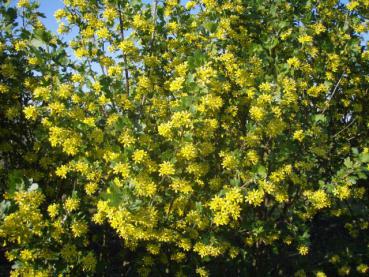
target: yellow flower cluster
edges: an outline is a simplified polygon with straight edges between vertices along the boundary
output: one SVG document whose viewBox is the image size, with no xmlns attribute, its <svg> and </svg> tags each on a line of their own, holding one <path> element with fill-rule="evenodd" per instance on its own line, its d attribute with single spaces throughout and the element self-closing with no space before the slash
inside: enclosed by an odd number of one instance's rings
<svg viewBox="0 0 369 277">
<path fill-rule="evenodd" d="M 264 200 L 264 198 L 265 194 L 263 190 L 254 189 L 250 191 L 249 191 L 246 197 L 245 198 L 248 203 L 254 206 L 260 206 Z"/>
<path fill-rule="evenodd" d="M 305 191 L 304 194 L 315 209 L 322 209 L 330 206 L 330 202 L 329 198 L 327 194 L 324 190 L 319 190 L 315 191 Z"/>
<path fill-rule="evenodd" d="M 236 220 L 239 218 L 241 209 L 240 205 L 243 201 L 243 197 L 239 188 L 235 188 L 229 190 L 224 197 L 215 196 L 210 202 L 209 205 L 210 209 L 215 213 L 213 221 L 217 226 L 222 225 L 227 225 L 230 221 L 230 219 Z"/>
<path fill-rule="evenodd" d="M 175 173 L 175 169 L 174 164 L 168 161 L 166 161 L 159 165 L 159 175 L 162 176 L 166 176 L 173 175 Z"/>
<path fill-rule="evenodd" d="M 223 252 L 223 247 L 214 245 L 210 245 L 199 242 L 198 242 L 194 245 L 193 250 L 196 252 L 202 257 L 211 256 L 215 257 L 221 255 Z"/>
</svg>

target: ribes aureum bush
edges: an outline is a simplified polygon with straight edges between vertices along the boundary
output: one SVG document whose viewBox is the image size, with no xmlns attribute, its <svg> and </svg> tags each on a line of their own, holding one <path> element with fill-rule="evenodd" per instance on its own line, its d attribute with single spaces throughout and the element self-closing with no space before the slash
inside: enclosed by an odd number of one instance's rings
<svg viewBox="0 0 369 277">
<path fill-rule="evenodd" d="M 0 138 L 5 146 L 19 137 L 18 155 L 13 157 L 10 148 L 1 149 L 1 160 L 10 165 L 2 169 L 4 183 L 0 234 L 14 276 L 80 276 L 194 276 L 270 276 L 324 276 L 365 274 L 369 271 L 368 200 L 367 181 L 369 160 L 368 93 L 369 54 L 363 34 L 368 31 L 369 0 L 355 0 L 348 3 L 333 0 L 315 1 L 208 0 L 204 1 L 180 1 L 64 0 L 65 7 L 54 14 L 59 23 L 58 34 L 52 34 L 41 24 L 36 2 L 20 0 L 15 8 L 3 1 L 1 22 L 8 27 L 0 33 L 1 56 L 0 89 L 2 110 L 11 109 L 15 103 L 6 99 L 28 97 L 10 118 L 1 111 L 1 124 L 25 125 Z M 23 138 L 27 129 L 31 134 L 33 146 Z M 17 164 L 24 160 L 28 162 L 23 173 Z M 6 23 L 9 12 L 13 13 L 11 23 Z"/>
</svg>

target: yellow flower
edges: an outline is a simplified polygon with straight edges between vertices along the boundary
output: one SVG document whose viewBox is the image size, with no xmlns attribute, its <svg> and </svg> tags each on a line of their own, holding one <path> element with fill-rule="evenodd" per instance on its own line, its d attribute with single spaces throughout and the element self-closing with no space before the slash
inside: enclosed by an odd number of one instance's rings
<svg viewBox="0 0 369 277">
<path fill-rule="evenodd" d="M 26 119 L 35 120 L 36 120 L 37 116 L 38 115 L 37 110 L 35 106 L 28 106 L 24 108 L 24 112 Z"/>
<path fill-rule="evenodd" d="M 171 162 L 167 161 L 166 161 L 159 165 L 159 176 L 163 176 L 172 175 L 175 173 L 175 169 L 173 164 Z"/>
<path fill-rule="evenodd" d="M 97 37 L 103 39 L 108 39 L 110 37 L 110 33 L 107 27 L 103 27 L 99 29 L 96 32 Z"/>
<path fill-rule="evenodd" d="M 256 106 L 252 106 L 250 109 L 250 114 L 251 118 L 255 120 L 256 121 L 260 121 L 264 118 L 265 114 L 265 110 L 264 112 L 263 108 Z"/>
<path fill-rule="evenodd" d="M 37 65 L 39 62 L 38 58 L 34 57 L 30 57 L 28 60 L 28 63 L 31 65 Z"/>
<path fill-rule="evenodd" d="M 315 33 L 315 34 L 319 34 L 323 32 L 325 32 L 326 28 L 322 23 L 318 23 L 314 25 L 313 24 L 313 29 Z"/>
<path fill-rule="evenodd" d="M 87 195 L 91 195 L 95 193 L 96 192 L 98 188 L 98 184 L 94 182 L 89 182 L 91 183 L 87 183 L 85 186 L 85 191 Z"/>
<path fill-rule="evenodd" d="M 340 186 L 336 186 L 333 191 L 333 194 L 341 200 L 347 199 L 350 196 L 351 192 L 350 188 L 347 186 L 344 185 Z"/>
<path fill-rule="evenodd" d="M 129 147 L 130 145 L 134 144 L 135 140 L 135 138 L 131 135 L 129 131 L 124 131 L 119 137 L 118 139 L 120 143 L 124 145 L 125 147 Z"/>
<path fill-rule="evenodd" d="M 259 159 L 257 152 L 255 150 L 252 150 L 248 151 L 246 155 L 247 159 L 250 163 L 254 165 L 258 163 Z"/>
<path fill-rule="evenodd" d="M 19 8 L 26 7 L 30 7 L 30 3 L 29 0 L 19 0 L 17 4 L 18 9 Z"/>
<path fill-rule="evenodd" d="M 297 141 L 302 142 L 303 138 L 304 140 L 305 135 L 303 130 L 296 130 L 293 135 L 293 139 L 295 140 L 299 140 Z"/>
<path fill-rule="evenodd" d="M 56 175 L 64 179 L 65 179 L 68 172 L 68 166 L 64 165 L 63 165 L 59 167 L 58 167 L 55 173 L 56 173 Z"/>
<path fill-rule="evenodd" d="M 25 249 L 20 252 L 20 259 L 24 261 L 30 261 L 34 260 L 35 256 L 34 258 L 34 253 L 30 250 L 29 249 Z"/>
<path fill-rule="evenodd" d="M 359 265 L 358 265 L 356 269 L 357 269 L 358 272 L 364 274 L 369 272 L 369 266 L 366 264 L 361 264 Z"/>
<path fill-rule="evenodd" d="M 139 164 L 140 163 L 145 159 L 147 155 L 146 151 L 142 150 L 135 150 L 133 154 L 133 158 L 134 162 Z"/>
<path fill-rule="evenodd" d="M 221 152 L 220 155 L 222 158 L 222 167 L 225 169 L 231 170 L 236 168 L 238 163 L 237 159 L 230 153 L 225 153 Z"/>
<path fill-rule="evenodd" d="M 286 40 L 292 33 L 292 29 L 291 28 L 286 31 L 280 34 L 282 35 L 280 36 L 282 41 Z"/>
<path fill-rule="evenodd" d="M 152 196 L 156 193 L 157 189 L 157 187 L 155 183 L 150 181 L 140 180 L 134 180 L 134 184 L 135 192 L 140 196 L 144 196 L 148 197 Z"/>
<path fill-rule="evenodd" d="M 196 6 L 196 2 L 194 1 L 188 1 L 185 6 L 187 10 L 188 9 L 189 10 Z"/>
<path fill-rule="evenodd" d="M 0 82 L 0 94 L 4 94 L 9 91 L 8 85 L 7 87 L 5 84 L 1 84 Z"/>
<path fill-rule="evenodd" d="M 189 160 L 194 159 L 197 155 L 197 151 L 193 144 L 189 143 L 185 145 L 180 149 L 180 155 L 187 160 Z"/>
<path fill-rule="evenodd" d="M 103 13 L 103 17 L 109 22 L 113 21 L 118 15 L 117 11 L 114 9 L 110 7 L 106 9 Z"/>
<path fill-rule="evenodd" d="M 50 204 L 47 209 L 48 212 L 50 217 L 53 218 L 54 218 L 58 215 L 59 211 L 59 205 L 55 203 L 51 204 Z"/>
<path fill-rule="evenodd" d="M 82 265 L 83 271 L 93 272 L 95 270 L 97 262 L 95 257 L 93 253 L 91 252 L 89 252 L 86 256 L 82 258 Z"/>
<path fill-rule="evenodd" d="M 59 9 L 55 11 L 54 16 L 57 21 L 59 21 L 64 17 L 67 15 L 65 11 L 63 9 Z"/>
<path fill-rule="evenodd" d="M 297 57 L 291 57 L 293 58 L 289 58 L 287 61 L 287 64 L 291 67 L 295 68 L 299 68 L 301 64 L 301 63 Z"/>
<path fill-rule="evenodd" d="M 170 185 L 172 189 L 176 192 L 180 192 L 186 194 L 191 193 L 193 190 L 191 185 L 188 181 L 180 179 L 176 179 L 178 180 L 173 180 L 172 184 Z"/>
<path fill-rule="evenodd" d="M 177 77 L 177 78 L 173 80 L 170 84 L 169 90 L 173 92 L 177 91 L 181 89 L 182 89 L 185 79 L 184 77 Z"/>
<path fill-rule="evenodd" d="M 78 198 L 74 197 L 68 197 L 65 202 L 64 205 L 65 209 L 69 212 L 71 212 L 77 210 L 79 206 L 80 202 Z"/>
<path fill-rule="evenodd" d="M 73 74 L 71 78 L 73 82 L 78 83 L 78 82 L 82 82 L 83 80 L 83 76 L 81 74 L 77 73 L 76 73 L 74 74 Z"/>
<path fill-rule="evenodd" d="M 199 267 L 196 269 L 196 273 L 201 277 L 208 277 L 209 275 L 209 274 L 204 267 Z"/>
<path fill-rule="evenodd" d="M 87 233 L 88 229 L 87 224 L 85 222 L 81 221 L 76 221 L 71 224 L 71 230 L 74 237 L 80 237 L 86 233 Z"/>
<path fill-rule="evenodd" d="M 272 85 L 269 83 L 263 83 L 259 85 L 259 89 L 260 91 L 268 93 L 271 92 L 272 88 Z"/>
<path fill-rule="evenodd" d="M 360 4 L 358 1 L 354 0 L 352 1 L 351 1 L 347 4 L 346 8 L 347 6 L 347 9 L 351 11 L 357 8 Z"/>
<path fill-rule="evenodd" d="M 265 194 L 263 190 L 254 189 L 250 191 L 249 191 L 246 197 L 246 201 L 250 204 L 254 206 L 260 206 L 264 200 L 264 198 Z"/>
<path fill-rule="evenodd" d="M 315 192 L 309 191 L 305 191 L 304 194 L 308 199 L 310 201 L 314 208 L 318 209 L 322 209 L 330 206 L 330 201 L 326 192 L 325 191 L 320 189 L 321 190 L 313 191 Z"/>
<path fill-rule="evenodd" d="M 158 133 L 162 136 L 166 138 L 170 138 L 172 135 L 171 126 L 172 126 L 170 122 L 166 123 L 163 123 L 158 126 Z"/>
<path fill-rule="evenodd" d="M 128 164 L 119 162 L 115 165 L 113 170 L 116 174 L 120 173 L 121 174 L 123 178 L 128 178 L 130 174 L 130 166 Z"/>
<path fill-rule="evenodd" d="M 298 38 L 298 41 L 302 44 L 311 43 L 313 40 L 314 39 L 310 36 L 306 34 L 302 35 L 301 34 Z"/>
<path fill-rule="evenodd" d="M 307 246 L 303 245 L 301 246 L 299 246 L 298 249 L 299 254 L 303 256 L 307 255 L 309 252 L 309 248 Z"/>
</svg>

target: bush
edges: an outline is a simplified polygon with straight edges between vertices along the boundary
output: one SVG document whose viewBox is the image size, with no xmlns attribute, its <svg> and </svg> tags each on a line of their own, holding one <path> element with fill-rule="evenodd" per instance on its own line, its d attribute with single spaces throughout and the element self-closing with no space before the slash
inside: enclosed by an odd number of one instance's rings
<svg viewBox="0 0 369 277">
<path fill-rule="evenodd" d="M 225 276 L 314 275 L 318 276 L 366 274 L 369 270 L 368 203 L 367 181 L 369 160 L 368 121 L 368 46 L 362 36 L 368 29 L 369 2 L 365 0 L 355 0 L 345 4 L 334 0 L 310 1 L 211 0 L 179 2 L 175 0 L 164 1 L 64 0 L 65 7 L 54 14 L 59 23 L 58 34 L 53 34 L 42 25 L 36 1 L 20 0 L 15 7 L 1 0 L 0 35 L 1 177 L 4 186 L 0 217 L 0 234 L 7 260 L 12 263 L 12 276 L 48 276 L 52 275 L 91 276 L 166 276 Z"/>
</svg>

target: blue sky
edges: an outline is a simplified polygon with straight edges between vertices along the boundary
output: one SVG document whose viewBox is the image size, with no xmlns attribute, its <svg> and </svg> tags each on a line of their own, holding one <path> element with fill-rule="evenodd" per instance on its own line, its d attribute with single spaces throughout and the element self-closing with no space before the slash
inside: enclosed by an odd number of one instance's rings
<svg viewBox="0 0 369 277">
<path fill-rule="evenodd" d="M 55 32 L 57 31 L 58 25 L 54 17 L 54 12 L 59 9 L 63 8 L 64 4 L 63 5 L 63 0 L 40 0 L 40 9 L 39 9 L 46 17 L 46 18 L 42 20 L 46 27 L 51 30 Z"/>
</svg>

